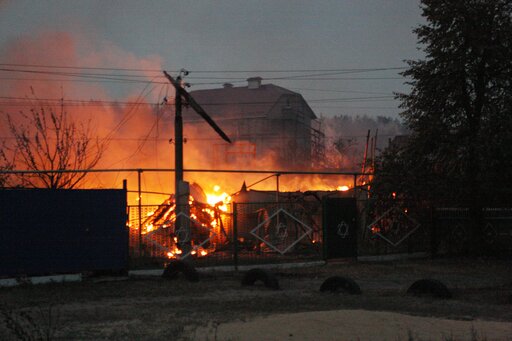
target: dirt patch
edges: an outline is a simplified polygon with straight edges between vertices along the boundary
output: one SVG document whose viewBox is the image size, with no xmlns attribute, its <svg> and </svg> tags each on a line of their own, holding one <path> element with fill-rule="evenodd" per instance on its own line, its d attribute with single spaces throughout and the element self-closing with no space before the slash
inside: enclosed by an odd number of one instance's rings
<svg viewBox="0 0 512 341">
<path fill-rule="evenodd" d="M 237 321 L 197 328 L 189 336 L 195 340 L 240 340 L 253 341 L 266 340 L 270 341 L 293 340 L 347 340 L 381 340 L 457 340 L 462 341 L 489 340 L 497 340 L 501 341 L 512 340 L 512 322 L 502 322 L 475 320 L 469 321 L 413 316 L 397 313 L 360 310 L 339 310 L 331 311 L 284 314 L 273 315 L 245 322 Z"/>
<path fill-rule="evenodd" d="M 274 291 L 257 284 L 248 287 L 240 285 L 244 273 L 202 273 L 200 282 L 189 282 L 184 279 L 168 280 L 152 277 L 131 278 L 124 281 L 109 281 L 98 283 L 91 280 L 78 283 L 56 284 L 7 288 L 0 288 L 0 302 L 14 315 L 24 312 L 34 314 L 36 323 L 43 323 L 48 306 L 58 314 L 56 333 L 56 339 L 75 340 L 113 340 L 195 339 L 203 336 L 212 339 L 209 329 L 221 331 L 235 321 L 250 321 L 275 315 L 316 312 L 358 310 L 393 312 L 420 317 L 434 317 L 467 322 L 484 321 L 512 322 L 512 276 L 510 261 L 482 260 L 436 260 L 406 261 L 374 264 L 366 263 L 342 263 L 274 271 L 282 290 Z M 433 278 L 443 281 L 453 293 L 453 299 L 443 300 L 427 297 L 413 297 L 405 295 L 408 286 L 419 278 Z M 319 291 L 322 281 L 331 276 L 343 276 L 353 278 L 361 286 L 362 295 L 352 295 L 325 293 Z M 237 340 L 246 338 L 228 334 L 224 334 L 228 339 Z M 0 329 L 0 335 L 9 335 L 4 324 Z M 314 317 L 318 325 L 322 325 L 321 318 Z"/>
</svg>

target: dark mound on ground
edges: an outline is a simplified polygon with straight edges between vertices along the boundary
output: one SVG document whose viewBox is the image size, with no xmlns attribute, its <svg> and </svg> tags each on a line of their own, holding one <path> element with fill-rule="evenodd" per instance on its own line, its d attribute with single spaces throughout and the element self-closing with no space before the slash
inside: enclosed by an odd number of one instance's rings
<svg viewBox="0 0 512 341">
<path fill-rule="evenodd" d="M 326 279 L 322 284 L 320 288 L 320 292 L 342 292 L 353 295 L 360 294 L 362 293 L 360 288 L 358 284 L 352 279 L 347 277 L 333 276 Z"/>
<path fill-rule="evenodd" d="M 199 281 L 199 275 L 198 273 L 192 264 L 185 262 L 181 260 L 171 260 L 171 262 L 166 266 L 162 275 L 163 278 L 171 280 L 178 278 L 180 272 L 186 279 L 190 281 L 195 282 Z"/>
<path fill-rule="evenodd" d="M 280 289 L 278 281 L 274 274 L 266 270 L 258 268 L 254 268 L 245 273 L 242 279 L 241 284 L 245 286 L 254 285 L 258 281 L 263 282 L 264 286 L 271 289 L 276 290 Z"/>
<path fill-rule="evenodd" d="M 416 281 L 408 288 L 407 293 L 408 295 L 419 296 L 424 296 L 437 298 L 446 299 L 452 298 L 452 294 L 445 284 L 438 280 L 432 279 L 421 279 Z"/>
</svg>

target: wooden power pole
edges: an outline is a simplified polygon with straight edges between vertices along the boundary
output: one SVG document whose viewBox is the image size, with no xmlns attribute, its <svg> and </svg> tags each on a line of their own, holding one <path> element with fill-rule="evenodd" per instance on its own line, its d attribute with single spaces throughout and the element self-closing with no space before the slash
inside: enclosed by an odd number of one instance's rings
<svg viewBox="0 0 512 341">
<path fill-rule="evenodd" d="M 174 140 L 175 148 L 175 210 L 176 218 L 175 223 L 175 232 L 178 238 L 178 242 L 185 258 L 189 255 L 191 249 L 190 236 L 191 238 L 190 221 L 190 215 L 188 202 L 189 192 L 189 188 L 188 183 L 183 181 L 183 129 L 182 104 L 183 98 L 193 108 L 195 112 L 201 116 L 226 142 L 231 143 L 229 138 L 203 109 L 181 85 L 181 74 L 176 80 L 165 71 L 163 73 L 175 89 L 175 136 Z M 180 230 L 177 234 L 176 230 Z"/>
</svg>

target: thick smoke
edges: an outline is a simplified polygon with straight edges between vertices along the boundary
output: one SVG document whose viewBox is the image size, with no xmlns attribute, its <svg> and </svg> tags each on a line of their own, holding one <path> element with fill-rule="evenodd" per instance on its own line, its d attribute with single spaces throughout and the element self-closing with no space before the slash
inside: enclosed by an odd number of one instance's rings
<svg viewBox="0 0 512 341">
<path fill-rule="evenodd" d="M 28 114 L 33 109 L 44 107 L 48 110 L 59 110 L 62 104 L 69 118 L 78 124 L 90 124 L 93 132 L 91 137 L 105 144 L 106 150 L 97 168 L 138 168 L 163 167 L 170 164 L 169 152 L 158 152 L 162 147 L 158 135 L 160 130 L 165 130 L 157 124 L 160 116 L 171 113 L 155 113 L 154 107 L 144 104 L 125 104 L 128 103 L 157 103 L 163 96 L 164 85 L 148 87 L 146 83 L 137 83 L 121 82 L 113 83 L 97 81 L 104 77 L 111 77 L 105 71 L 92 69 L 96 67 L 114 66 L 118 68 L 151 69 L 161 70 L 161 59 L 156 56 L 138 57 L 106 42 L 94 44 L 83 37 L 78 37 L 62 32 L 43 32 L 25 37 L 21 37 L 4 45 L 0 54 L 0 59 L 5 64 L 15 64 L 4 68 L 11 70 L 2 73 L 5 79 L 1 86 L 1 96 L 11 98 L 0 101 L 1 120 L 0 135 L 7 151 L 13 152 L 12 140 L 5 117 L 9 114 L 15 123 L 24 121 L 22 113 Z M 128 178 L 130 188 L 136 186 L 136 173 L 103 173 L 88 176 L 84 186 L 89 187 L 121 188 L 123 178 Z M 119 104 L 114 102 L 110 94 L 120 90 L 125 94 Z M 147 177 L 145 185 L 149 189 L 159 178 Z M 155 74 L 143 74 L 139 79 L 148 81 L 153 79 Z M 34 67 L 30 65 L 60 66 L 69 68 Z M 72 69 L 76 66 L 85 66 L 91 69 Z M 82 77 L 71 77 L 70 73 L 78 73 Z"/>
<path fill-rule="evenodd" d="M 387 117 L 379 116 L 375 118 L 364 116 L 358 116 L 341 115 L 328 118 L 323 118 L 323 126 L 325 127 L 327 160 L 330 167 L 337 168 L 341 170 L 361 171 L 363 166 L 365 155 L 365 150 L 367 150 L 367 162 L 365 169 L 368 170 L 368 163 L 373 158 L 389 144 L 389 140 L 398 135 L 402 135 L 406 134 L 406 130 L 399 120 Z"/>
<path fill-rule="evenodd" d="M 21 112 L 28 113 L 32 107 L 44 106 L 57 111 L 61 103 L 74 122 L 91 124 L 94 138 L 105 144 L 105 152 L 96 169 L 174 168 L 174 122 L 173 91 L 168 85 L 155 83 L 97 82 L 99 76 L 120 77 L 104 74 L 110 71 L 95 69 L 66 69 L 23 67 L 12 66 L 13 72 L 3 71 L 2 96 L 22 99 L 0 101 L 1 118 L 0 133 L 3 143 L 12 149 L 12 143 L 5 119 L 8 113 L 15 120 L 23 120 Z M 161 58 L 157 56 L 139 57 L 107 42 L 92 42 L 85 37 L 78 37 L 63 32 L 43 32 L 27 37 L 21 37 L 3 46 L 0 58 L 4 64 L 62 66 L 112 67 L 130 69 L 162 70 Z M 327 159 L 329 168 L 344 171 L 360 170 L 368 128 L 374 133 L 379 128 L 377 149 L 385 145 L 389 136 L 401 134 L 403 130 L 398 121 L 380 117 L 376 118 L 341 116 L 323 119 L 326 135 Z M 286 165 L 279 165 L 271 152 L 257 159 L 245 158 L 234 160 L 218 157 L 222 150 L 224 142 L 206 125 L 185 125 L 184 165 L 186 169 L 286 170 Z M 275 176 L 263 181 L 267 174 L 186 173 L 185 177 L 187 181 L 198 183 L 208 191 L 215 185 L 220 185 L 223 191 L 233 193 L 239 190 L 245 180 L 247 185 L 261 181 L 255 189 L 275 190 L 277 183 Z M 310 176 L 306 177 L 280 176 L 281 190 L 334 189 L 341 185 L 351 184 L 351 178 Z M 136 190 L 138 186 L 137 172 L 116 172 L 109 173 L 92 173 L 82 187 L 91 188 L 121 188 L 123 179 L 128 179 L 128 190 Z M 169 193 L 174 192 L 174 174 L 170 172 L 147 172 L 141 174 L 143 191 Z M 159 72 L 137 73 L 138 79 L 143 81 L 164 80 Z M 143 196 L 143 203 L 159 203 L 165 195 Z M 70 77 L 69 72 L 85 74 L 92 78 Z M 130 202 L 134 202 L 135 194 L 130 194 Z M 114 75 L 129 71 L 112 71 Z M 163 105 L 165 95 L 170 100 Z M 73 102 L 73 100 L 85 100 L 86 102 Z"/>
</svg>

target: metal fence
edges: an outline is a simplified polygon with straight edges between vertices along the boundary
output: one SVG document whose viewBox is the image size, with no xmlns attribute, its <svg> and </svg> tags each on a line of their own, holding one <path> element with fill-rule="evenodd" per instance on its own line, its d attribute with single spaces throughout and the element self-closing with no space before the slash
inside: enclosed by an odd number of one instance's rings
<svg viewBox="0 0 512 341">
<path fill-rule="evenodd" d="M 60 190 L 38 189 L 5 189 L 0 191 L 0 277 L 6 276 L 42 275 L 75 272 L 124 271 L 128 268 L 128 234 L 126 230 L 126 190 Z"/>
<path fill-rule="evenodd" d="M 230 205 L 227 212 L 221 211 L 201 217 L 197 208 L 192 207 L 191 220 L 196 230 L 199 226 L 201 231 L 193 233 L 192 240 L 193 257 L 197 266 L 226 265 L 238 265 L 264 263 L 297 262 L 324 259 L 333 254 L 341 254 L 346 257 L 423 253 L 429 253 L 432 249 L 432 210 L 417 203 L 405 203 L 398 200 L 381 201 L 371 200 L 366 197 L 360 197 L 354 206 L 354 212 L 348 214 L 331 210 L 329 214 L 339 215 L 340 218 L 331 219 L 325 216 L 326 209 L 325 200 L 306 199 L 297 201 L 234 203 Z M 157 261 L 166 262 L 169 258 L 182 257 L 177 247 L 176 233 L 173 219 L 161 220 L 159 224 L 155 224 L 155 220 L 145 220 L 159 210 L 162 215 L 162 206 L 143 206 L 141 211 L 143 216 L 142 230 L 137 229 L 139 207 L 130 207 L 131 241 L 130 247 L 133 258 L 147 257 Z M 333 252 L 328 248 L 350 247 L 349 238 L 354 238 L 357 245 L 353 252 Z M 355 237 L 346 235 L 353 230 L 342 220 L 352 215 L 356 219 Z M 326 244 L 324 236 L 326 232 L 332 236 L 330 241 Z M 335 206 L 342 210 L 347 210 L 349 206 Z M 341 238 L 339 242 L 332 243 L 332 238 Z M 211 224 L 213 217 L 217 217 L 215 223 Z M 330 234 L 329 229 L 337 229 Z M 170 205 L 166 210 L 173 210 Z M 336 221 L 333 225 L 329 220 Z"/>
<path fill-rule="evenodd" d="M 235 264 L 244 264 L 254 262 L 285 262 L 316 259 L 322 259 L 322 225 L 320 203 L 310 203 L 306 207 L 303 203 L 290 202 L 286 203 L 239 203 L 233 205 L 233 226 L 234 256 Z"/>
<path fill-rule="evenodd" d="M 468 208 L 438 208 L 434 210 L 433 253 L 440 255 L 463 255 L 472 253 L 471 237 L 475 223 Z M 512 208 L 483 208 L 478 214 L 480 217 L 476 223 L 476 229 L 480 235 L 479 237 L 481 252 L 490 255 L 512 255 Z"/>
<path fill-rule="evenodd" d="M 433 209 L 422 203 L 393 200 L 373 200 L 368 194 L 368 188 L 362 180 L 365 175 L 352 173 L 317 173 L 322 176 L 344 177 L 344 182 L 353 185 L 348 192 L 335 191 L 283 192 L 281 187 L 284 176 L 311 176 L 311 172 L 286 173 L 270 171 L 248 171 L 244 173 L 253 176 L 269 175 L 256 182 L 275 180 L 275 191 L 254 191 L 257 195 L 241 195 L 225 210 L 195 201 L 190 204 L 190 216 L 186 217 L 191 225 L 190 254 L 184 255 L 178 246 L 180 231 L 175 226 L 173 194 L 149 191 L 144 185 L 152 175 L 166 175 L 174 170 L 158 169 L 137 169 L 132 170 L 109 170 L 104 172 L 124 172 L 136 176 L 130 191 L 125 181 L 123 185 L 129 196 L 129 202 L 138 204 L 128 207 L 129 250 L 131 266 L 148 265 L 161 265 L 173 258 L 194 257 L 197 266 L 257 264 L 262 263 L 291 262 L 322 259 L 328 257 L 348 257 L 430 252 L 442 255 L 456 255 L 466 253 L 469 247 L 469 225 L 471 221 L 468 210 L 447 208 Z M 489 251 L 512 252 L 512 208 L 488 208 L 481 211 L 482 241 Z M 326 248 L 350 248 L 349 234 L 355 231 L 356 247 L 349 252 L 326 252 Z M 352 198 L 356 204 L 346 205 L 332 202 L 327 211 L 324 198 Z M 354 210 L 349 214 L 341 214 L 332 219 L 337 210 Z M 222 173 L 233 173 L 237 171 L 214 171 L 215 177 Z M 190 173 L 206 173 L 210 171 L 189 170 Z M 265 200 L 253 201 L 253 197 L 264 197 Z M 343 241 L 331 243 L 338 238 Z M 329 218 L 324 215 L 329 210 Z M 350 224 L 353 219 L 355 228 Z"/>
<path fill-rule="evenodd" d="M 322 258 L 321 204 L 317 204 L 316 214 L 311 214 L 311 208 L 298 203 L 272 203 L 232 203 L 227 212 L 199 204 L 193 204 L 190 211 L 191 235 L 190 241 L 192 250 L 191 254 L 183 255 L 178 245 L 179 233 L 174 213 L 174 205 L 129 206 L 130 246 L 130 254 L 133 260 L 146 260 L 155 263 L 163 263 L 173 258 L 193 257 L 196 266 L 233 265 L 302 261 Z"/>
<path fill-rule="evenodd" d="M 87 187 L 104 186 L 125 188 L 128 196 L 128 222 L 130 267 L 161 265 L 176 257 L 194 257 L 197 265 L 225 265 L 322 259 L 322 206 L 320 200 L 301 199 L 305 192 L 300 192 L 298 187 L 316 190 L 316 185 L 336 194 L 338 188 L 352 189 L 343 195 L 356 196 L 357 188 L 370 175 L 353 172 L 330 172 L 255 170 L 222 170 L 188 169 L 184 170 L 190 183 L 190 194 L 196 201 L 191 205 L 190 216 L 186 217 L 191 224 L 190 255 L 184 255 L 178 246 L 180 232 L 176 229 L 172 188 L 169 182 L 175 169 L 98 169 L 94 170 L 63 170 L 41 171 L 17 170 L 0 172 L 4 176 L 10 177 L 25 176 L 35 177 L 49 173 L 89 173 Z M 257 199 L 258 204 L 251 200 L 232 199 L 242 201 L 231 205 L 226 212 L 199 202 L 206 202 L 206 193 L 196 188 L 192 184 L 207 184 L 204 189 L 210 191 L 219 180 L 229 184 L 238 183 L 247 190 L 248 195 L 263 191 L 264 200 Z M 287 200 L 279 200 L 285 195 Z"/>
<path fill-rule="evenodd" d="M 366 198 L 358 201 L 358 216 L 360 220 L 359 228 L 360 234 L 358 238 L 359 251 L 359 255 L 364 256 L 399 254 L 423 253 L 430 252 L 432 239 L 431 233 L 432 229 L 431 209 L 417 202 L 406 202 L 399 200 L 378 200 Z"/>
</svg>

